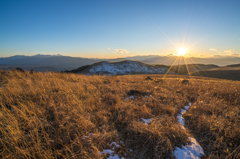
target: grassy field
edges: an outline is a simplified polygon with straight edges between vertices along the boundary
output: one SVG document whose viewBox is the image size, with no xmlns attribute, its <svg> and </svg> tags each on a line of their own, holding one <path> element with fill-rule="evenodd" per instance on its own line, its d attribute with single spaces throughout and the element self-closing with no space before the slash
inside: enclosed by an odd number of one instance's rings
<svg viewBox="0 0 240 159">
<path fill-rule="evenodd" d="M 13 71 L 0 73 L 0 158 L 73 158 L 106 158 L 107 154 L 102 154 L 103 150 L 110 149 L 120 157 L 145 159 L 160 158 L 174 158 L 172 154 L 175 149 L 189 143 L 188 136 L 194 136 L 203 148 L 206 155 L 202 158 L 226 158 L 231 159 L 240 158 L 240 81 L 218 80 L 200 77 L 176 76 L 149 75 L 153 80 L 144 80 L 148 75 L 104 76 L 88 76 L 72 74 L 50 73 L 24 73 Z M 187 132 L 180 128 L 177 117 L 183 107 L 189 102 L 193 104 L 185 115 Z M 128 94 L 130 90 L 140 91 L 133 97 Z M 143 119 L 152 119 L 151 124 L 144 124 Z M 189 79 L 189 84 L 181 84 L 182 79 Z"/>
</svg>

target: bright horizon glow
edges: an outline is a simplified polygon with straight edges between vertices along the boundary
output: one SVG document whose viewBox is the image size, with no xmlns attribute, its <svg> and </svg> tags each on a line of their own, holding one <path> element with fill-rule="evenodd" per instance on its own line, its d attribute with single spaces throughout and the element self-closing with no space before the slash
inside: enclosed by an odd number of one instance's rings
<svg viewBox="0 0 240 159">
<path fill-rule="evenodd" d="M 184 48 L 179 48 L 178 50 L 178 54 L 176 55 L 180 56 L 184 56 L 186 52 L 186 49 Z"/>
</svg>

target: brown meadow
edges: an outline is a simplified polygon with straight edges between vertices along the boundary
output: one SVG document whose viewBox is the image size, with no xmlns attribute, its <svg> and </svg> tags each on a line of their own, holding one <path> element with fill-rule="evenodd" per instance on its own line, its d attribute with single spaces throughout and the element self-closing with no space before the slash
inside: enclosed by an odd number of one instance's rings
<svg viewBox="0 0 240 159">
<path fill-rule="evenodd" d="M 113 150 L 121 157 L 130 158 L 173 158 L 172 154 L 175 148 L 188 143 L 188 136 L 193 135 L 203 148 L 206 155 L 202 158 L 240 158 L 240 81 L 221 80 L 197 77 L 177 76 L 149 75 L 154 80 L 145 80 L 148 75 L 102 76 L 88 76 L 73 74 L 49 73 L 23 73 L 15 71 L 0 74 L 0 158 L 104 158 L 108 156 L 99 153 L 106 149 L 111 149 L 110 143 L 115 142 L 122 146 Z M 191 101 L 193 105 L 185 115 L 187 132 L 181 129 L 176 117 L 184 106 Z M 132 99 L 127 95 L 130 90 L 136 90 L 147 93 L 147 96 L 139 94 Z M 145 125 L 140 118 L 153 119 L 150 125 Z M 190 83 L 180 83 L 184 79 L 188 79 Z"/>
</svg>

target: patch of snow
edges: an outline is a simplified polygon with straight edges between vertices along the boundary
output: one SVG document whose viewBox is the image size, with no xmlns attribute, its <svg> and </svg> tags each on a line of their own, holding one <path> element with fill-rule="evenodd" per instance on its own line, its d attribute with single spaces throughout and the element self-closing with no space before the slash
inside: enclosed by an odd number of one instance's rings
<svg viewBox="0 0 240 159">
<path fill-rule="evenodd" d="M 123 157 L 120 158 L 118 154 L 115 154 L 115 152 L 109 149 L 106 149 L 99 153 L 100 154 L 109 154 L 109 158 L 108 156 L 107 159 L 126 159 Z M 113 142 L 109 144 L 114 147 L 112 148 L 114 151 L 115 147 L 122 147 L 115 142 Z"/>
<path fill-rule="evenodd" d="M 181 127 L 185 130 L 184 124 L 185 126 L 185 120 L 182 115 L 183 114 L 178 114 L 177 117 L 178 121 L 181 125 Z"/>
<path fill-rule="evenodd" d="M 117 148 L 120 147 L 122 147 L 115 142 L 113 142 L 109 144 L 114 147 L 111 149 L 115 149 L 116 146 Z"/>
<path fill-rule="evenodd" d="M 175 155 L 176 159 L 200 159 L 200 156 L 204 155 L 204 152 L 202 148 L 197 141 L 193 138 L 189 137 L 189 139 L 191 142 L 191 144 L 186 146 L 182 146 L 182 148 L 177 147 L 177 148 L 174 152 L 174 157 Z"/>
<path fill-rule="evenodd" d="M 143 121 L 145 125 L 147 125 L 151 124 L 151 120 L 154 118 L 148 119 L 141 118 Z"/>
<path fill-rule="evenodd" d="M 192 104 L 193 103 L 189 103 L 188 105 L 184 107 L 186 109 L 184 110 L 188 110 Z"/>
<path fill-rule="evenodd" d="M 82 139 L 85 139 L 89 137 L 90 136 L 83 136 Z"/>
<path fill-rule="evenodd" d="M 99 153 L 102 154 L 110 154 L 110 155 L 114 154 L 114 151 L 113 151 L 109 149 L 106 149 L 101 152 Z"/>
<path fill-rule="evenodd" d="M 185 114 L 187 110 L 183 109 L 181 109 L 181 113 L 183 116 L 184 112 Z"/>
<path fill-rule="evenodd" d="M 173 152 L 176 159 L 200 159 L 201 156 L 204 155 L 204 152 L 202 148 L 196 140 L 195 138 L 190 137 L 188 138 L 191 142 L 191 144 L 190 145 L 182 146 L 182 148 L 177 147 L 175 151 Z M 186 130 L 184 126 L 185 124 L 185 119 L 183 118 L 183 114 L 190 108 L 191 104 L 190 102 L 188 105 L 184 107 L 186 109 L 181 109 L 181 114 L 178 114 L 177 117 L 178 121 L 183 129 Z"/>
<path fill-rule="evenodd" d="M 125 98 L 125 100 L 134 99 L 135 96 L 131 95 L 133 96 L 129 96 L 129 98 Z"/>
<path fill-rule="evenodd" d="M 123 157 L 120 158 L 118 155 L 119 154 L 115 154 L 112 156 L 110 156 L 106 159 L 126 159 Z"/>
<path fill-rule="evenodd" d="M 84 139 L 94 136 L 94 135 L 95 134 L 91 133 L 87 136 L 83 136 L 82 139 Z"/>
<path fill-rule="evenodd" d="M 188 110 L 190 106 L 189 105 L 184 107 L 186 111 L 187 110 Z"/>
</svg>

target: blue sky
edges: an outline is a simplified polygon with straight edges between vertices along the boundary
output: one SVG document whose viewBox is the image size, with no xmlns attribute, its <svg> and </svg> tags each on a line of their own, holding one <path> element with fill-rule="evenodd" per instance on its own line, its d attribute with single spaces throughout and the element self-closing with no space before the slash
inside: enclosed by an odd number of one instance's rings
<svg viewBox="0 0 240 159">
<path fill-rule="evenodd" d="M 56 54 L 72 56 L 85 57 L 111 58 L 140 55 L 163 55 L 176 54 L 179 47 L 187 48 L 187 54 L 190 56 L 230 55 L 239 56 L 240 50 L 240 0 L 198 0 L 191 0 L 187 1 L 181 0 L 159 0 L 155 1 L 151 0 L 101 0 L 75 0 L 54 0 L 0 0 L 0 57 L 5 57 L 15 55 Z"/>
</svg>

